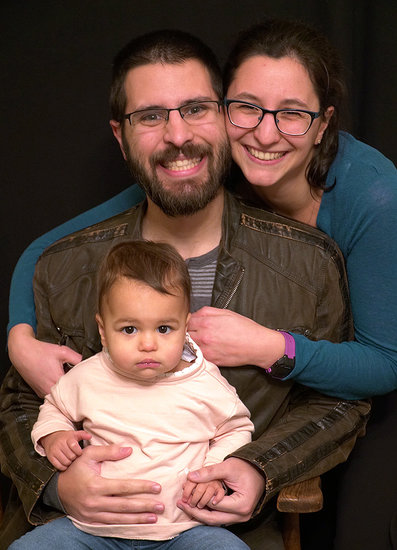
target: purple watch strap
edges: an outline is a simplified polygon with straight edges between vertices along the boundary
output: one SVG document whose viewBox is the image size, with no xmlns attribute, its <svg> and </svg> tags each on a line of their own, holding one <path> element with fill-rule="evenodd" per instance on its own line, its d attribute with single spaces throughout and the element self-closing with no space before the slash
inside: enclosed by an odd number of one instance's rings
<svg viewBox="0 0 397 550">
<path fill-rule="evenodd" d="M 284 336 L 285 342 L 285 354 L 288 358 L 293 359 L 295 358 L 295 341 L 292 335 L 286 332 L 282 331 L 279 332 Z"/>
</svg>

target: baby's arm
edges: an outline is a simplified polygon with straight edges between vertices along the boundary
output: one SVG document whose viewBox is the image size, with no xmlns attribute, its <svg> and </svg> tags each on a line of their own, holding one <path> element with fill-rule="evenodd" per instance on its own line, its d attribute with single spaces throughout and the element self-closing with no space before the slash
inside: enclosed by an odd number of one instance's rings
<svg viewBox="0 0 397 550">
<path fill-rule="evenodd" d="M 63 472 L 76 458 L 82 454 L 82 450 L 78 442 L 82 440 L 89 440 L 92 436 L 83 430 L 77 431 L 69 430 L 67 431 L 57 431 L 42 437 L 39 441 L 39 443 L 43 448 L 48 459 L 54 467 Z"/>
<path fill-rule="evenodd" d="M 216 505 L 222 500 L 225 495 L 225 489 L 223 483 L 219 480 L 215 480 L 205 483 L 194 483 L 189 480 L 187 480 L 183 488 L 182 500 L 193 507 L 203 508 L 209 504 Z"/>
</svg>

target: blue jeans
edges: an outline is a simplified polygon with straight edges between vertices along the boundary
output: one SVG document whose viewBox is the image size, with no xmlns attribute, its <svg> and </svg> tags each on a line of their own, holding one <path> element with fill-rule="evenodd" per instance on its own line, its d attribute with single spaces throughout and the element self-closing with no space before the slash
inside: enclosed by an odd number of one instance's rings
<svg viewBox="0 0 397 550">
<path fill-rule="evenodd" d="M 95 536 L 84 532 L 75 527 L 68 518 L 60 518 L 44 525 L 36 527 L 9 546 L 8 550 L 43 550 L 51 547 L 57 550 L 189 550 L 249 550 L 248 546 L 235 535 L 224 528 L 201 525 L 181 533 L 173 539 L 162 541 L 138 540 Z"/>
</svg>

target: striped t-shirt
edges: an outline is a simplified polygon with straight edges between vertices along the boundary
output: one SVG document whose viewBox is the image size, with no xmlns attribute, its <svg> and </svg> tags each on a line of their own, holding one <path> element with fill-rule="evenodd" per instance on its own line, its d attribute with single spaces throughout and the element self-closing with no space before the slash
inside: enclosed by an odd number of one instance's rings
<svg viewBox="0 0 397 550">
<path fill-rule="evenodd" d="M 215 276 L 219 247 L 216 247 L 215 249 L 201 256 L 187 259 L 186 262 L 190 276 L 192 285 L 191 304 L 191 312 L 195 312 L 202 307 L 211 305 L 212 292 Z"/>
</svg>

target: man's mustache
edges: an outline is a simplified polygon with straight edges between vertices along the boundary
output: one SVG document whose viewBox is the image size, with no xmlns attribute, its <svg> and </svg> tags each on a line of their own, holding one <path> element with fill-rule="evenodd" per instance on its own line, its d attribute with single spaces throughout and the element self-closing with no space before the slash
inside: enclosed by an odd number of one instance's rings
<svg viewBox="0 0 397 550">
<path fill-rule="evenodd" d="M 176 146 L 172 144 L 168 145 L 166 149 L 153 153 L 150 158 L 150 162 L 152 166 L 159 164 L 165 164 L 177 160 L 181 155 L 187 158 L 194 158 L 206 156 L 210 156 L 212 153 L 212 149 L 208 146 L 195 144 L 191 144 L 187 143 L 180 147 L 176 147 Z"/>
</svg>

